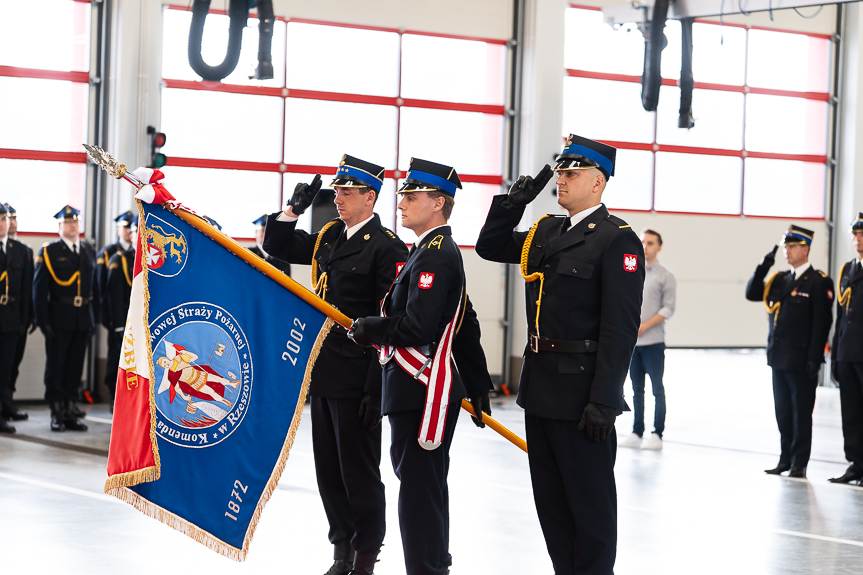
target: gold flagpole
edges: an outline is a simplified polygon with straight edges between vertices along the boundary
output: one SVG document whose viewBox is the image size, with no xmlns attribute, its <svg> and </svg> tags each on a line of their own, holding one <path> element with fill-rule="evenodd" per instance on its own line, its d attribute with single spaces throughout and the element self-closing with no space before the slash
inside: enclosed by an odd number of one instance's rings
<svg viewBox="0 0 863 575">
<path fill-rule="evenodd" d="M 347 329 L 351 328 L 352 320 L 347 316 L 291 278 L 282 273 L 274 267 L 198 216 L 181 208 L 179 210 L 162 203 L 163 207 L 283 287 Z M 126 167 L 98 147 L 84 145 L 92 160 L 116 179 L 125 179 L 140 189 L 145 183 L 139 182 L 127 172 Z M 482 420 L 486 425 L 519 448 L 527 452 L 526 441 L 498 422 L 483 411 Z M 476 415 L 469 401 L 462 399 L 462 408 L 472 415 Z"/>
</svg>

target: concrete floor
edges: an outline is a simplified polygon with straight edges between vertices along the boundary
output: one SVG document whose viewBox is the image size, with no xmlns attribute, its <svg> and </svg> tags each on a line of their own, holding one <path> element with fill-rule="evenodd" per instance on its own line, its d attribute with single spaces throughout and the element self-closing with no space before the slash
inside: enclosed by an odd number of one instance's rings
<svg viewBox="0 0 863 575">
<path fill-rule="evenodd" d="M 826 479 L 844 472 L 837 389 L 819 388 L 816 407 L 813 456 L 807 481 L 767 476 L 762 471 L 778 462 L 778 433 L 775 428 L 769 372 L 762 352 L 670 350 L 667 356 L 668 415 L 664 451 L 652 453 L 620 448 L 616 467 L 619 496 L 619 541 L 616 574 L 856 574 L 863 572 L 863 488 L 828 484 Z M 246 563 L 234 564 L 102 492 L 111 416 L 103 406 L 89 408 L 89 433 L 49 433 L 47 408 L 30 406 L 31 421 L 19 423 L 17 437 L 0 436 L 0 553 L 3 573 L 125 574 L 177 572 L 318 575 L 327 570 L 331 555 L 326 522 L 315 483 L 308 412 L 302 422 L 292 455 L 279 486 L 263 514 Z M 526 455 L 488 430 L 476 429 L 464 414 L 455 433 L 450 474 L 453 574 L 552 574 L 533 504 Z M 393 503 L 387 509 L 388 533 L 376 574 L 404 574 L 396 508 Z M 494 417 L 523 436 L 522 412 L 509 398 L 494 403 Z M 382 466 L 389 502 L 396 502 L 398 484 L 386 454 Z M 620 436 L 631 431 L 631 413 L 618 419 Z M 388 455 L 388 428 L 384 420 L 384 449 Z"/>
</svg>

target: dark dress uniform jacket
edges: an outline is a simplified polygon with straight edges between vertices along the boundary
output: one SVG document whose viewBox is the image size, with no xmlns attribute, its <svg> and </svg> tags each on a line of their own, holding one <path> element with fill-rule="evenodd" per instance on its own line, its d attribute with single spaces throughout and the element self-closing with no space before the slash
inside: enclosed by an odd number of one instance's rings
<svg viewBox="0 0 863 575">
<path fill-rule="evenodd" d="M 396 274 L 398 264 L 407 261 L 407 247 L 396 235 L 382 225 L 377 214 L 347 240 L 335 247 L 345 229 L 344 221 L 338 220 L 325 231 L 312 264 L 314 248 L 320 233 L 310 234 L 296 228 L 296 222 L 281 222 L 276 219 L 278 213 L 269 216 L 263 246 L 264 250 L 274 257 L 291 263 L 317 265 L 320 274 L 327 273 L 327 287 L 323 298 L 351 318 L 362 317 L 379 314 L 379 303 L 389 288 Z M 375 349 L 358 346 L 348 339 L 346 330 L 337 326 L 333 328 L 325 341 L 313 370 L 309 394 L 316 397 L 339 398 L 360 398 L 366 393 L 381 397 L 381 369 Z"/>
<path fill-rule="evenodd" d="M 5 253 L 5 257 L 0 254 L 0 277 L 4 272 L 8 275 L 0 284 L 0 298 L 8 293 L 8 302 L 4 305 L 0 305 L 0 333 L 6 333 L 19 332 L 30 324 L 30 315 L 33 277 L 33 262 L 27 246 L 16 240 L 8 238 Z"/>
<path fill-rule="evenodd" d="M 833 361 L 863 363 L 863 273 L 860 269 L 860 265 L 856 258 L 843 266 L 839 280 L 839 295 L 844 295 L 849 298 L 844 305 L 837 303 L 836 327 L 832 347 L 832 357 Z M 846 292 L 851 289 L 850 297 Z"/>
<path fill-rule="evenodd" d="M 540 316 L 540 336 L 547 339 L 577 342 L 587 340 L 598 343 L 596 353 L 531 352 L 527 347 L 519 386 L 518 403 L 528 414 L 552 419 L 579 420 L 588 402 L 617 408 L 622 411 L 628 410 L 623 395 L 623 387 L 638 334 L 645 273 L 643 247 L 638 237 L 624 221 L 611 215 L 603 205 L 561 236 L 564 217 L 548 217 L 539 222 L 529 251 L 527 273 L 541 272 L 545 274 Z M 524 208 L 512 208 L 503 203 L 507 195 L 498 195 L 494 200 L 476 245 L 476 252 L 486 260 L 518 264 L 528 232 L 513 232 L 524 212 Z M 529 332 L 535 331 L 535 321 L 540 293 L 540 279 L 526 284 L 526 303 Z M 625 256 L 635 256 L 638 262 L 634 271 L 625 270 Z"/>
<path fill-rule="evenodd" d="M 37 256 L 33 288 L 33 295 L 37 325 L 41 327 L 50 326 L 55 330 L 80 331 L 92 330 L 95 325 L 94 314 L 97 308 L 95 304 L 98 299 L 98 289 L 95 283 L 96 255 L 94 249 L 83 241 L 78 242 L 80 253 L 74 255 L 62 239 L 42 246 Z M 49 257 L 54 272 L 60 281 L 68 281 L 76 271 L 80 271 L 81 290 L 80 294 L 83 299 L 83 305 L 75 308 L 73 301 L 78 292 L 76 280 L 66 287 L 56 283 L 47 268 L 45 257 L 46 252 Z"/>
<path fill-rule="evenodd" d="M 450 226 L 442 226 L 430 232 L 417 247 L 395 280 L 386 301 L 386 317 L 367 317 L 365 321 L 366 334 L 372 341 L 399 347 L 432 346 L 428 351 L 433 353 L 447 325 L 459 310 L 458 329 L 453 343 L 452 358 L 455 363 L 450 395 L 450 405 L 456 405 L 453 416 L 457 417 L 457 406 L 464 397 L 483 397 L 492 387 L 485 356 L 480 344 L 480 325 L 465 291 L 463 264 L 459 248 L 452 238 Z M 424 409 L 427 388 L 402 369 L 393 359 L 385 365 L 382 413 L 387 414 L 403 411 Z M 419 284 L 422 274 L 433 274 L 431 285 L 425 288 Z"/>
<path fill-rule="evenodd" d="M 111 312 L 107 292 L 108 268 L 112 257 L 117 253 L 123 250 L 122 244 L 119 241 L 104 247 L 98 254 L 96 261 L 96 282 L 100 296 L 98 308 L 98 321 L 105 327 L 110 329 Z"/>
<path fill-rule="evenodd" d="M 269 263 L 277 269 L 290 276 L 290 264 L 286 262 L 274 257 L 268 253 L 265 255 L 257 245 L 248 248 L 252 253 Z"/>
<path fill-rule="evenodd" d="M 810 266 L 796 281 L 793 270 L 775 273 L 769 281 L 771 287 L 765 297 L 765 279 L 769 266 L 759 265 L 747 285 L 746 296 L 749 301 L 763 301 L 771 306 L 780 304 L 778 310 L 768 316 L 769 329 L 767 351 L 768 365 L 775 369 L 804 372 L 809 361 L 819 364 L 824 361 L 824 353 L 833 319 L 832 313 L 833 283 L 830 278 Z"/>
<path fill-rule="evenodd" d="M 132 289 L 132 278 L 134 277 L 135 249 L 117 251 L 109 260 L 107 278 L 103 300 L 108 302 L 107 308 L 108 314 L 106 326 L 109 330 L 113 331 L 126 325 Z"/>
</svg>

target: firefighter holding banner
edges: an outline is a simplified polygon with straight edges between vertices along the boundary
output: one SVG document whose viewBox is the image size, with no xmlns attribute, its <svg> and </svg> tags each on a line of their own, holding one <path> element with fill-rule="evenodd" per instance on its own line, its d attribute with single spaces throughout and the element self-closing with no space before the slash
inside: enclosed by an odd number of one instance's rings
<svg viewBox="0 0 863 575">
<path fill-rule="evenodd" d="M 313 443 L 317 481 L 330 527 L 329 540 L 334 546 L 334 563 L 326 575 L 371 574 L 385 536 L 385 492 L 380 473 L 381 442 L 381 368 L 373 350 L 356 346 L 347 337 L 347 330 L 337 324 L 326 338 L 312 373 L 310 387 Z M 269 216 L 262 247 L 272 257 L 291 263 L 313 265 L 312 281 L 319 296 L 351 317 L 365 316 L 376 312 L 400 265 L 407 260 L 407 247 L 393 232 L 383 226 L 374 208 L 383 184 L 384 168 L 345 154 L 332 184 L 336 192 L 335 203 L 340 216 L 313 235 L 296 229 L 297 217 L 308 209 L 321 187 L 320 174 L 309 184 L 298 184 L 284 211 Z"/>
<path fill-rule="evenodd" d="M 391 429 L 391 456 L 395 473 L 400 478 L 399 519 L 407 575 L 444 575 L 453 561 L 449 551 L 449 504 L 447 480 L 450 448 L 462 398 L 469 397 L 481 420 L 481 410 L 490 413 L 488 395 L 491 383 L 480 341 L 479 323 L 466 295 L 464 269 L 460 251 L 447 224 L 454 205 L 454 196 L 461 183 L 453 167 L 413 158 L 398 203 L 402 225 L 416 234 L 417 238 L 407 262 L 399 272 L 381 305 L 380 315 L 356 319 L 349 335 L 359 345 L 378 344 L 383 368 L 383 413 L 388 416 Z M 450 356 L 459 364 L 457 370 Z"/>
</svg>

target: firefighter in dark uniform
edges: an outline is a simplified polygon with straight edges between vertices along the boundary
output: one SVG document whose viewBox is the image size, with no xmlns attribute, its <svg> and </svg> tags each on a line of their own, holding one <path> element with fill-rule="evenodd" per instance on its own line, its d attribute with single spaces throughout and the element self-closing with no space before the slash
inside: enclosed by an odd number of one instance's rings
<svg viewBox="0 0 863 575">
<path fill-rule="evenodd" d="M 764 257 L 747 284 L 746 299 L 765 303 L 768 315 L 768 333 L 767 360 L 772 369 L 775 412 L 780 434 L 781 453 L 778 465 L 764 472 L 775 476 L 789 470 L 789 477 L 805 478 L 810 455 L 812 439 L 812 415 L 815 403 L 818 373 L 824 360 L 824 352 L 832 322 L 833 281 L 810 265 L 808 257 L 814 232 L 792 224 L 783 237 L 785 259 L 793 268 L 786 272 L 776 272 L 765 282 L 768 271 L 775 262 L 777 246 Z"/>
<path fill-rule="evenodd" d="M 112 337 L 120 342 L 116 347 L 116 354 L 110 346 L 106 371 L 106 381 L 113 399 L 117 378 L 123 336 L 125 329 L 130 301 L 136 254 L 138 225 L 138 217 L 134 216 L 130 222 L 129 248 L 125 249 L 119 249 L 111 257 L 107 267 L 107 277 L 102 296 L 102 300 L 105 304 L 103 323 L 109 331 L 109 343 Z M 113 374 L 113 380 L 108 384 L 109 374 Z"/>
<path fill-rule="evenodd" d="M 97 265 L 96 280 L 100 297 L 99 308 L 99 321 L 108 330 L 106 365 L 104 383 L 109 391 L 110 401 L 113 410 L 113 402 L 117 373 L 122 345 L 123 329 L 125 325 L 125 316 L 120 326 L 112 324 L 110 293 L 107 288 L 108 268 L 111 258 L 120 251 L 127 251 L 134 248 L 131 243 L 130 226 L 135 217 L 131 211 L 127 211 L 115 217 L 116 228 L 118 241 L 105 247 L 98 253 L 96 261 Z"/>
<path fill-rule="evenodd" d="M 839 276 L 836 325 L 831 351 L 832 373 L 839 384 L 845 457 L 851 464 L 842 476 L 829 480 L 835 483 L 848 483 L 863 480 L 863 212 L 860 212 L 851 229 L 853 246 L 857 256 L 842 266 Z"/>
<path fill-rule="evenodd" d="M 387 294 L 379 314 L 355 320 L 350 336 L 360 345 L 381 345 L 381 361 L 385 363 L 383 371 L 383 413 L 388 416 L 391 429 L 391 459 L 400 483 L 398 512 L 407 575 L 444 575 L 452 562 L 449 547 L 449 500 L 447 480 L 450 448 L 462 398 L 470 399 L 481 421 L 482 412 L 490 413 L 488 394 L 492 385 L 480 341 L 479 323 L 467 297 L 462 256 L 447 223 L 453 207 L 456 189 L 462 187 L 457 174 L 452 167 L 413 158 L 400 192 L 401 225 L 418 235 L 409 257 Z M 413 360 L 420 362 L 416 365 L 405 364 Z"/>
<path fill-rule="evenodd" d="M 15 433 L 15 427 L 7 423 L 6 419 L 15 419 L 18 411 L 12 402 L 12 389 L 10 383 L 18 339 L 29 328 L 29 311 L 32 286 L 32 260 L 28 257 L 27 246 L 8 236 L 8 212 L 6 206 L 0 202 L 0 405 L 2 412 L 0 419 L 0 433 Z"/>
<path fill-rule="evenodd" d="M 247 249 L 262 259 L 263 259 L 281 271 L 286 275 L 290 276 L 290 264 L 272 256 L 262 249 L 262 245 L 264 240 L 268 215 L 264 214 L 253 222 L 255 226 L 255 237 L 256 245 Z"/>
<path fill-rule="evenodd" d="M 17 408 L 12 399 L 16 390 L 16 384 L 19 373 L 19 369 L 25 352 L 28 333 L 25 329 L 20 331 L 11 368 L 9 383 L 9 399 L 0 405 L 0 417 L 13 421 L 28 420 L 29 414 Z M 34 313 L 32 298 L 32 287 L 34 263 L 33 250 L 27 245 L 22 242 L 21 244 L 25 249 L 28 263 L 27 282 L 31 287 L 26 296 L 29 303 L 27 307 L 27 319 L 26 324 L 30 327 L 29 334 L 35 330 Z M 17 240 L 17 211 L 10 205 L 6 203 L 8 229 L 7 236 L 12 239 Z"/>
<path fill-rule="evenodd" d="M 310 387 L 313 443 L 318 486 L 329 523 L 329 540 L 334 546 L 334 562 L 327 575 L 372 574 L 385 534 L 385 492 L 380 473 L 381 439 L 381 368 L 373 349 L 355 346 L 348 338 L 346 329 L 336 326 L 326 338 L 312 373 Z M 315 176 L 311 184 L 298 184 L 285 210 L 269 216 L 263 246 L 266 253 L 290 263 L 312 265 L 312 282 L 318 295 L 352 318 L 373 314 L 392 283 L 398 266 L 407 260 L 407 247 L 393 232 L 381 225 L 380 217 L 372 211 L 383 184 L 384 168 L 345 154 L 340 163 L 333 185 L 339 217 L 312 235 L 296 228 L 297 217 L 308 209 L 321 187 L 320 175 Z"/>
<path fill-rule="evenodd" d="M 36 258 L 33 292 L 36 322 L 45 337 L 46 361 L 44 380 L 46 389 L 45 398 L 51 407 L 51 431 L 86 431 L 87 427 L 80 419 L 85 414 L 76 406 L 87 346 L 95 324 L 98 296 L 96 281 L 96 254 L 93 248 L 79 239 L 79 210 L 68 205 L 55 215 L 59 222 L 60 239 L 42 246 Z"/>
<path fill-rule="evenodd" d="M 532 486 L 539 519 L 556 574 L 612 574 L 616 555 L 617 509 L 614 469 L 617 445 L 614 420 L 627 407 L 622 394 L 630 359 L 638 336 L 645 269 L 642 241 L 626 222 L 610 214 L 600 200 L 608 179 L 614 175 L 616 148 L 571 134 L 553 170 L 557 172 L 558 203 L 570 217 L 551 215 L 540 218 L 528 232 L 515 232 L 526 206 L 541 192 L 553 174 L 547 164 L 536 177 L 522 176 L 512 185 L 509 194 L 495 197 L 476 246 L 477 253 L 486 260 L 519 264 L 526 283 L 526 303 L 529 334 L 519 386 L 518 403 L 524 410 Z"/>
</svg>

